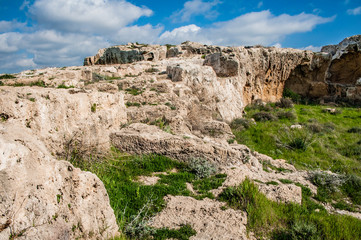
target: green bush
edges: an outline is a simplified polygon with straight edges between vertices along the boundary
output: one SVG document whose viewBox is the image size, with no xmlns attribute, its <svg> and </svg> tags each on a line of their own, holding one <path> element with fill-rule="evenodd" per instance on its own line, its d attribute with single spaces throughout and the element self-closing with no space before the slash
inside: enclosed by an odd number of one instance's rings
<svg viewBox="0 0 361 240">
<path fill-rule="evenodd" d="M 304 129 L 287 129 L 285 128 L 280 130 L 277 137 L 276 138 L 277 145 L 291 150 L 298 150 L 305 151 L 312 142 L 314 137 L 313 134 Z"/>
<path fill-rule="evenodd" d="M 206 178 L 216 173 L 217 169 L 215 165 L 210 162 L 206 159 L 202 158 L 193 158 L 191 159 L 190 159 L 188 167 L 190 172 L 195 174 L 197 178 Z"/>
<path fill-rule="evenodd" d="M 257 121 L 273 121 L 277 120 L 277 116 L 276 118 L 272 113 L 263 111 L 259 112 L 258 112 L 253 115 L 253 118 Z"/>
<path fill-rule="evenodd" d="M 361 127 L 353 127 L 351 128 L 346 132 L 351 133 L 361 133 Z"/>
<path fill-rule="evenodd" d="M 284 98 L 288 98 L 292 99 L 293 102 L 300 103 L 300 102 L 302 99 L 300 95 L 294 92 L 289 89 L 285 88 L 283 92 L 283 96 Z"/>
<path fill-rule="evenodd" d="M 282 98 L 279 100 L 280 101 L 276 103 L 276 107 L 277 106 L 281 108 L 292 108 L 294 107 L 293 102 L 291 99 L 292 98 Z"/>
<path fill-rule="evenodd" d="M 250 128 L 253 125 L 255 125 L 254 121 L 250 120 L 252 119 L 244 118 L 238 118 L 234 119 L 230 124 L 230 127 L 233 129 L 241 130 Z"/>
<path fill-rule="evenodd" d="M 297 118 L 295 114 L 293 112 L 289 111 L 281 111 L 277 113 L 277 117 L 280 119 L 284 119 L 293 120 Z"/>
<path fill-rule="evenodd" d="M 2 74 L 4 75 L 0 75 L 0 79 L 12 79 L 16 78 L 16 77 L 10 74 Z"/>
</svg>

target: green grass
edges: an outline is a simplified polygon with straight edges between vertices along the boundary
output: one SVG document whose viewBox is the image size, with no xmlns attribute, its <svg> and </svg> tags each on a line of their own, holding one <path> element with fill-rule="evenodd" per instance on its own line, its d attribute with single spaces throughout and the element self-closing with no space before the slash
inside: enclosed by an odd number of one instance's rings
<svg viewBox="0 0 361 240">
<path fill-rule="evenodd" d="M 198 198 L 212 196 L 208 191 L 219 186 L 225 180 L 225 175 L 215 175 L 208 178 L 198 179 L 189 167 L 183 163 L 175 161 L 166 157 L 156 155 L 132 156 L 122 154 L 113 148 L 109 155 L 103 159 L 93 160 L 85 160 L 79 157 L 76 151 L 73 151 L 71 161 L 76 167 L 80 167 L 83 170 L 95 173 L 103 182 L 109 196 L 110 202 L 115 214 L 120 230 L 129 237 L 144 239 L 153 234 L 156 239 L 166 239 L 166 236 L 179 239 L 187 239 L 196 233 L 188 226 L 184 226 L 178 230 L 163 229 L 159 230 L 147 227 L 146 224 L 150 217 L 164 209 L 165 203 L 163 199 L 165 195 L 175 195 L 192 196 Z M 168 175 L 158 175 L 160 179 L 157 184 L 151 186 L 143 185 L 135 180 L 140 176 L 150 176 L 155 172 L 168 172 Z M 203 194 L 199 196 L 193 195 L 186 187 L 187 182 L 195 184 L 197 189 Z M 171 172 L 172 169 L 177 169 L 177 172 Z"/>
<path fill-rule="evenodd" d="M 135 96 L 138 95 L 142 94 L 144 91 L 140 89 L 133 87 L 131 88 L 129 88 L 125 89 L 126 93 L 130 94 Z"/>
<path fill-rule="evenodd" d="M 277 203 L 266 198 L 263 194 L 259 192 L 258 188 L 251 180 L 247 179 L 242 184 L 237 187 L 230 187 L 225 189 L 218 198 L 221 200 L 226 201 L 229 206 L 233 208 L 242 210 L 247 212 L 247 229 L 255 233 L 255 236 L 259 239 L 324 239 L 361 239 L 361 221 L 357 219 L 348 216 L 328 214 L 326 210 L 321 206 L 315 203 L 311 198 L 311 191 L 302 185 L 302 205 L 293 204 Z"/>
<path fill-rule="evenodd" d="M 12 79 L 16 78 L 16 77 L 10 74 L 2 74 L 4 75 L 0 75 L 0 79 Z"/>
<path fill-rule="evenodd" d="M 341 114 L 335 115 L 321 111 L 327 107 L 316 105 L 295 105 L 293 111 L 295 115 L 295 119 L 284 118 L 271 121 L 265 121 L 262 117 L 256 124 L 248 124 L 250 118 L 259 112 L 263 113 L 267 112 L 275 116 L 280 112 L 285 111 L 272 104 L 262 107 L 246 107 L 247 117 L 243 120 L 239 120 L 231 126 L 234 134 L 238 143 L 244 144 L 254 150 L 272 157 L 285 159 L 299 169 L 315 169 L 330 170 L 337 173 L 361 175 L 361 137 L 356 126 L 360 126 L 361 116 L 361 111 L 356 108 L 341 107 Z M 289 127 L 294 124 L 301 124 L 304 128 L 296 130 L 290 130 Z M 246 123 L 246 127 L 242 126 Z"/>
<path fill-rule="evenodd" d="M 66 86 L 65 84 L 61 84 L 56 87 L 59 89 L 67 89 L 74 88 L 74 86 L 73 85 L 69 86 Z"/>
</svg>

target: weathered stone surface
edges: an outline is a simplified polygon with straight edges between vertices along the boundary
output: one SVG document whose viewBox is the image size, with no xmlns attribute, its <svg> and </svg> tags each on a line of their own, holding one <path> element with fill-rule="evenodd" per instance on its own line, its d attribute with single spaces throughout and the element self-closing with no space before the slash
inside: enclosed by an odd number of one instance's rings
<svg viewBox="0 0 361 240">
<path fill-rule="evenodd" d="M 158 61 L 166 57 L 167 50 L 165 46 L 153 45 L 153 46 L 138 44 L 130 44 L 123 46 L 116 46 L 99 50 L 95 56 L 84 58 L 84 66 L 96 65 L 117 64 L 122 64 L 131 63 L 144 60 L 147 61 Z"/>
<path fill-rule="evenodd" d="M 247 234 L 246 226 L 247 222 L 247 214 L 239 210 L 228 209 L 224 210 L 220 209 L 226 204 L 211 199 L 197 200 L 191 197 L 177 196 L 167 196 L 165 198 L 167 205 L 165 209 L 158 215 L 152 219 L 152 226 L 159 228 L 166 227 L 173 229 L 179 228 L 183 225 L 189 224 L 197 233 L 196 235 L 191 237 L 192 240 L 201 239 L 212 239 L 216 240 L 227 239 L 248 239 L 255 239 L 252 235 L 252 233 Z"/>
<path fill-rule="evenodd" d="M 102 183 L 94 174 L 83 172 L 64 161 L 59 161 L 54 158 L 55 153 L 65 158 L 67 144 L 74 140 L 80 143 L 78 150 L 85 146 L 89 152 L 93 149 L 100 150 L 109 150 L 109 132 L 117 129 L 126 118 L 122 93 L 111 94 L 96 92 L 82 92 L 76 93 L 76 89 L 51 89 L 35 87 L 1 87 L 0 104 L 0 113 L 9 117 L 4 121 L 0 121 L 0 226 L 5 229 L 0 232 L 0 239 L 8 239 L 10 235 L 24 233 L 20 239 L 75 239 L 79 237 L 87 239 L 107 239 L 117 234 L 118 230 L 113 211 L 110 206 L 108 196 Z M 93 104 L 97 106 L 92 108 Z"/>
<path fill-rule="evenodd" d="M 211 66 L 216 73 L 218 77 L 228 77 L 237 76 L 239 73 L 239 64 L 238 60 L 228 56 L 225 56 L 220 53 L 215 53 L 210 55 L 206 56 L 205 60 L 204 65 Z"/>
<path fill-rule="evenodd" d="M 337 45 L 331 45 L 323 47 L 320 53 L 314 53 L 303 60 L 301 64 L 294 69 L 286 83 L 285 87 L 303 96 L 313 98 L 324 98 L 325 100 L 338 101 L 336 100 L 350 101 L 356 104 L 361 104 L 361 98 L 360 94 L 361 90 L 358 86 L 357 82 L 361 77 L 361 70 L 360 66 L 361 58 L 361 35 L 357 35 L 345 39 Z"/>
<path fill-rule="evenodd" d="M 80 237 L 86 239 L 107 239 L 118 234 L 118 228 L 113 211 L 110 206 L 108 196 L 103 184 L 95 175 L 73 167 L 69 162 L 55 160 L 37 134 L 27 127 L 9 122 L 0 124 L 0 224 L 1 228 L 0 239 L 7 239 L 11 236 L 20 239 L 38 240 L 47 239 L 75 239 Z"/>
</svg>

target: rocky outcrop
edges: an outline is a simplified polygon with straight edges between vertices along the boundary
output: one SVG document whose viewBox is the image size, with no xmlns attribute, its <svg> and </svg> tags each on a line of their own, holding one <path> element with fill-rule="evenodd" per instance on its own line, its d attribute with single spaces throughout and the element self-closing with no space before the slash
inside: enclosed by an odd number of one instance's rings
<svg viewBox="0 0 361 240">
<path fill-rule="evenodd" d="M 230 209 L 222 210 L 221 208 L 225 206 L 225 203 L 218 202 L 210 199 L 206 199 L 201 201 L 190 197 L 176 196 L 166 196 L 167 207 L 161 213 L 152 219 L 152 226 L 159 228 L 165 227 L 173 229 L 179 228 L 181 226 L 187 224 L 191 226 L 197 233 L 196 235 L 191 237 L 192 240 L 201 239 L 212 239 L 216 240 L 227 239 L 252 240 L 255 239 L 252 234 L 248 234 L 246 229 L 247 219 L 246 215 L 243 211 Z M 179 215 L 180 211 L 183 214 Z"/>
<path fill-rule="evenodd" d="M 129 44 L 124 46 L 116 46 L 109 48 L 104 49 L 100 49 L 96 55 L 92 57 L 88 57 L 84 59 L 84 65 L 87 66 L 93 65 L 116 64 L 122 64 L 131 63 L 144 60 L 147 61 L 158 61 L 164 59 L 166 55 L 167 48 L 164 46 L 155 45 L 151 46 L 143 44 Z"/>
<path fill-rule="evenodd" d="M 64 159 L 69 151 L 96 151 L 109 149 L 109 132 L 119 128 L 126 118 L 122 93 L 112 94 L 60 89 L 51 89 L 36 87 L 1 87 L 0 112 L 4 118 L 0 122 L 0 239 L 7 239 L 11 236 L 21 239 L 74 239 L 78 238 L 93 239 L 107 239 L 118 234 L 118 228 L 113 211 L 110 206 L 108 196 L 102 182 L 95 175 L 75 168 L 68 162 L 55 159 L 56 155 Z M 75 149 L 66 149 L 74 142 L 78 143 Z"/>
<path fill-rule="evenodd" d="M 107 239 L 118 234 L 118 228 L 114 214 L 109 204 L 108 196 L 103 184 L 93 173 L 83 172 L 79 169 L 73 167 L 69 162 L 56 160 L 47 149 L 44 143 L 40 140 L 41 136 L 36 134 L 24 125 L 14 124 L 10 121 L 0 124 L 0 234 L 0 239 L 8 239 L 12 237 L 19 239 L 74 239 L 78 238 L 91 239 Z"/>
<path fill-rule="evenodd" d="M 294 69 L 286 83 L 285 87 L 305 97 L 323 99 L 329 101 L 335 101 L 339 100 L 346 101 L 356 104 L 361 104 L 361 85 L 360 87 L 361 71 L 360 65 L 361 59 L 361 35 L 357 35 L 345 39 L 337 45 L 332 45 L 326 46 L 321 49 L 321 53 L 315 53 L 309 58 L 303 60 L 301 64 Z"/>
</svg>

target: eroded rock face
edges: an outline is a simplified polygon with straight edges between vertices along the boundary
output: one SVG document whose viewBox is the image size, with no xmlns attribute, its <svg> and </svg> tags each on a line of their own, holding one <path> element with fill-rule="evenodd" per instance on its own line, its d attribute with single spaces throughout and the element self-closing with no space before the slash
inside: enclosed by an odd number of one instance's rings
<svg viewBox="0 0 361 240">
<path fill-rule="evenodd" d="M 76 146 L 78 150 L 84 147 L 100 150 L 109 149 L 109 132 L 119 128 L 126 118 L 122 93 L 113 94 L 60 89 L 33 87 L 1 87 L 0 111 L 3 116 L 7 116 L 5 121 L 0 122 L 0 228 L 5 230 L 0 231 L 0 239 L 7 239 L 11 236 L 19 234 L 19 239 L 75 239 L 79 237 L 87 239 L 107 239 L 118 234 L 118 228 L 113 211 L 109 204 L 109 199 L 103 184 L 95 175 L 73 167 L 69 162 L 56 160 L 55 155 L 65 158 L 67 144 L 73 141 L 78 141 L 83 146 Z"/>
<path fill-rule="evenodd" d="M 286 83 L 285 87 L 305 97 L 325 99 L 325 100 L 330 101 L 342 100 L 352 102 L 356 104 L 361 104 L 361 88 L 358 83 L 358 81 L 361 77 L 360 63 L 361 61 L 361 35 L 357 35 L 345 39 L 337 45 L 331 45 L 323 47 L 320 53 L 315 53 L 303 60 L 301 64 L 294 69 Z"/>
<path fill-rule="evenodd" d="M 136 62 L 144 60 L 147 61 L 157 61 L 165 58 L 167 50 L 165 46 L 153 46 L 138 44 L 129 44 L 125 46 L 116 46 L 109 48 L 104 49 L 100 49 L 96 55 L 92 57 L 88 57 L 84 59 L 84 65 L 87 66 L 93 65 L 116 64 L 123 64 Z"/>
<path fill-rule="evenodd" d="M 152 226 L 160 228 L 165 227 L 176 229 L 186 224 L 190 225 L 197 233 L 196 235 L 191 237 L 192 240 L 201 239 L 212 239 L 216 240 L 227 239 L 255 239 L 252 235 L 252 233 L 248 234 L 246 230 L 247 218 L 245 213 L 239 210 L 228 209 L 224 210 L 220 208 L 226 204 L 211 199 L 199 200 L 190 197 L 178 196 L 167 196 L 165 199 L 167 203 L 167 207 L 158 215 L 152 219 Z M 182 212 L 181 216 L 178 214 Z"/>
<path fill-rule="evenodd" d="M 114 214 L 109 204 L 109 199 L 103 184 L 95 175 L 73 167 L 69 162 L 59 161 L 53 158 L 45 145 L 33 131 L 25 126 L 15 125 L 9 122 L 0 125 L 0 224 L 1 228 L 0 239 L 7 239 L 11 236 L 15 236 L 19 239 L 74 239 L 78 238 L 93 239 L 107 239 L 118 234 L 118 228 Z"/>
</svg>

